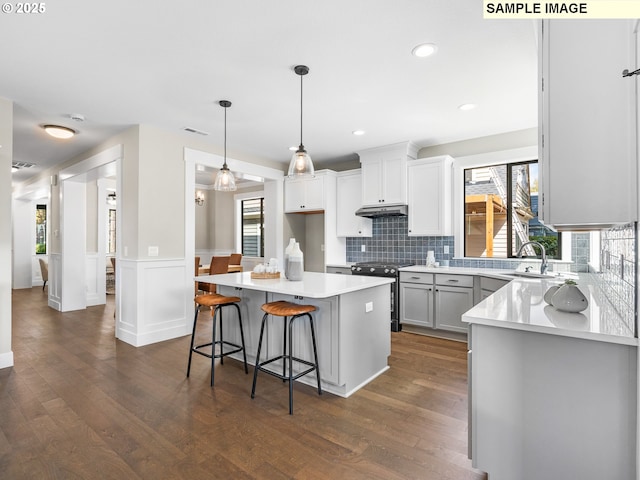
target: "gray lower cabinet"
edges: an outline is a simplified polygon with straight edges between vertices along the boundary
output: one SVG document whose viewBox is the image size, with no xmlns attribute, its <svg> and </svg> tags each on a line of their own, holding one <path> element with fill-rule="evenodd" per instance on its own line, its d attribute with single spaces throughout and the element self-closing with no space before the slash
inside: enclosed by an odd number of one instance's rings
<svg viewBox="0 0 640 480">
<path fill-rule="evenodd" d="M 480 298 L 478 302 L 484 300 L 489 296 L 494 293 L 503 286 L 509 283 L 511 280 L 507 280 L 485 277 L 480 277 Z"/>
<path fill-rule="evenodd" d="M 440 329 L 465 333 L 467 332 L 467 324 L 463 322 L 461 318 L 464 313 L 473 307 L 474 303 L 473 287 L 456 287 L 436 285 L 435 294 L 435 310 L 436 328 Z"/>
<path fill-rule="evenodd" d="M 433 301 L 433 274 L 414 274 L 401 272 L 400 291 L 400 313 L 401 317 L 400 322 L 407 324 L 434 328 Z"/>
<path fill-rule="evenodd" d="M 467 325 L 461 321 L 462 314 L 474 306 L 474 277 L 469 275 L 434 274 L 430 273 L 400 272 L 400 305 L 401 323 L 418 326 L 463 333 L 467 333 Z"/>
<path fill-rule="evenodd" d="M 435 312 L 436 328 L 446 330 L 464 333 L 467 333 L 467 324 L 462 321 L 462 315 L 474 306 L 474 276 L 465 275 L 436 274 L 435 277 Z"/>
</svg>

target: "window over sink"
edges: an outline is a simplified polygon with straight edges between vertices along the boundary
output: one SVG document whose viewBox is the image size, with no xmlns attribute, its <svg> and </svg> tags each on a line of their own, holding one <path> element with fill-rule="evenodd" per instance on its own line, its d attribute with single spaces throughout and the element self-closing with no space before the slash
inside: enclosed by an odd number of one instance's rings
<svg viewBox="0 0 640 480">
<path fill-rule="evenodd" d="M 537 159 L 523 162 L 495 164 L 464 169 L 464 257 L 503 258 L 515 257 L 521 246 L 530 241 L 537 241 L 545 247 L 548 258 L 560 258 L 560 234 L 538 222 L 538 166 Z M 532 256 L 538 252 L 526 245 L 523 255 Z"/>
</svg>

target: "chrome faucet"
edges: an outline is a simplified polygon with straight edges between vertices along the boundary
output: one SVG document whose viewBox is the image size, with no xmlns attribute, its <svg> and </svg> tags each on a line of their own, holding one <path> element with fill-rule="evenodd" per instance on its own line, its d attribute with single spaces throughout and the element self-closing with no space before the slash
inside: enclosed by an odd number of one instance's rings
<svg viewBox="0 0 640 480">
<path fill-rule="evenodd" d="M 522 258 L 522 252 L 525 246 L 530 245 L 534 245 L 539 247 L 541 254 L 541 263 L 540 272 L 543 276 L 545 274 L 548 268 L 548 264 L 546 256 L 546 251 L 544 246 L 540 243 L 536 241 L 529 241 L 522 244 L 516 254 L 516 257 Z"/>
</svg>

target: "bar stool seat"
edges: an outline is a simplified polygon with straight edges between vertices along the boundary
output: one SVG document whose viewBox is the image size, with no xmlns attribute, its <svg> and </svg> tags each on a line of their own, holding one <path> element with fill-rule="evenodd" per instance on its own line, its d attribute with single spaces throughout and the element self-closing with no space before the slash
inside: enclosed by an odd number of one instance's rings
<svg viewBox="0 0 640 480">
<path fill-rule="evenodd" d="M 312 305 L 303 305 L 285 301 L 277 301 L 268 303 L 262 305 L 261 309 L 265 312 L 262 319 L 251 394 L 251 398 L 255 398 L 255 394 L 258 371 L 262 371 L 276 377 L 289 382 L 289 414 L 293 414 L 293 381 L 314 371 L 316 372 L 318 394 L 322 395 L 315 331 L 311 312 L 315 311 L 316 307 Z M 269 315 L 276 317 L 282 317 L 284 321 L 283 327 L 283 350 L 282 354 L 260 362 L 260 357 L 264 332 Z M 314 358 L 313 362 L 293 356 L 293 324 L 296 319 L 308 317 L 310 327 Z M 264 366 L 282 359 L 282 375 Z M 293 375 L 293 361 L 311 367 Z"/>
<path fill-rule="evenodd" d="M 210 294 L 199 295 L 194 298 L 196 305 L 190 349 L 187 373 L 186 377 L 189 377 L 192 358 L 192 354 L 195 353 L 211 358 L 211 386 L 214 386 L 214 364 L 216 358 L 220 358 L 220 363 L 223 364 L 225 356 L 242 351 L 243 353 L 245 374 L 248 374 L 243 327 L 241 313 L 238 303 L 241 301 L 241 297 L 231 296 L 226 296 L 214 293 Z M 241 345 L 224 340 L 223 336 L 222 319 L 222 309 L 231 306 L 236 307 L 241 339 Z M 211 307 L 211 313 L 213 322 L 212 331 L 212 341 L 204 344 L 194 345 L 196 333 L 198 315 L 201 306 Z M 216 341 L 216 329 L 217 319 L 220 323 L 220 339 Z M 224 345 L 233 347 L 232 350 L 224 351 Z M 202 350 L 207 347 L 211 347 L 211 353 Z M 220 345 L 220 353 L 216 353 L 216 346 Z"/>
</svg>

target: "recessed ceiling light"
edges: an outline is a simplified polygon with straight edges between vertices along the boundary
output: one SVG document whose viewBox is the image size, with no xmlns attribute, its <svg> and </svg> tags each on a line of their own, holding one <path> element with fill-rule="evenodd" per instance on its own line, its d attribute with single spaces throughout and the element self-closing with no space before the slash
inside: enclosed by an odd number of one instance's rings
<svg viewBox="0 0 640 480">
<path fill-rule="evenodd" d="M 414 56 L 422 58 L 430 56 L 436 53 L 438 47 L 434 44 L 428 43 L 420 44 L 413 48 L 412 53 Z"/>
<path fill-rule="evenodd" d="M 476 106 L 478 105 L 471 103 L 466 103 L 468 104 L 463 104 L 458 107 L 459 110 L 466 111 L 472 110 L 478 107 Z"/>
<path fill-rule="evenodd" d="M 355 130 L 351 132 L 353 133 L 351 134 L 358 136 L 364 135 L 366 132 L 363 130 Z"/>
<path fill-rule="evenodd" d="M 50 136 L 61 139 L 68 139 L 74 136 L 76 133 L 74 130 L 66 127 L 54 125 L 44 125 L 43 128 Z"/>
<path fill-rule="evenodd" d="M 297 151 L 298 149 L 298 147 L 296 146 L 293 146 L 289 147 L 289 150 L 292 151 Z"/>
</svg>

